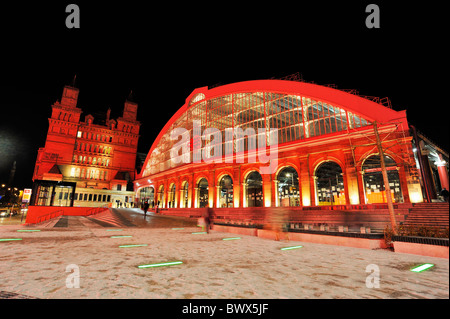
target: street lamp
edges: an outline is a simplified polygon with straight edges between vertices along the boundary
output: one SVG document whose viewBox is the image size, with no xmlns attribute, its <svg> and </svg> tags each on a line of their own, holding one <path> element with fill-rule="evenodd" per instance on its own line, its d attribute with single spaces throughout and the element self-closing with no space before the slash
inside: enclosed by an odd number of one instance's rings
<svg viewBox="0 0 450 319">
<path fill-rule="evenodd" d="M 286 176 L 288 177 L 292 177 L 292 187 L 294 187 L 294 177 L 292 173 L 292 175 L 289 173 L 287 173 Z"/>
</svg>

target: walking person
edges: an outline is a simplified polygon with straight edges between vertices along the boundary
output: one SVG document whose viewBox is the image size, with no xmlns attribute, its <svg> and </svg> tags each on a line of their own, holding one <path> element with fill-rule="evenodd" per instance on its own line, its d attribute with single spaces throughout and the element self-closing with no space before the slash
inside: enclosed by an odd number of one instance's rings
<svg viewBox="0 0 450 319">
<path fill-rule="evenodd" d="M 146 201 L 143 206 L 144 214 L 144 218 L 146 218 L 146 215 L 149 208 L 149 204 L 148 201 Z"/>
<path fill-rule="evenodd" d="M 204 219 L 205 229 L 206 231 L 209 235 L 209 231 L 211 227 L 211 207 L 210 209 L 207 205 L 206 210 L 204 215 Z"/>
</svg>

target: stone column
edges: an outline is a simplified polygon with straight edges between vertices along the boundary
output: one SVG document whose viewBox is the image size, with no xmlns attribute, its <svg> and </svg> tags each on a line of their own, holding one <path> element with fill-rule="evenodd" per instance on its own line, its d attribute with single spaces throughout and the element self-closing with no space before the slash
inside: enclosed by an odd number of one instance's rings
<svg viewBox="0 0 450 319">
<path fill-rule="evenodd" d="M 448 171 L 446 165 L 447 164 L 443 159 L 441 154 L 439 154 L 439 160 L 436 164 L 438 168 L 438 172 L 441 186 L 442 189 L 446 189 L 449 190 L 449 180 Z"/>
</svg>

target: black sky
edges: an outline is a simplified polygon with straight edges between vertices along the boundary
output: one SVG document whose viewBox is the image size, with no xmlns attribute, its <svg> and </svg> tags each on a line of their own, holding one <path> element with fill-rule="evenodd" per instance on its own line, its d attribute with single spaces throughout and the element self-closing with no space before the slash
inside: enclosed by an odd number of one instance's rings
<svg viewBox="0 0 450 319">
<path fill-rule="evenodd" d="M 62 1 L 52 5 L 32 2 L 6 5 L 1 8 L 0 25 L 3 35 L 1 39 L 2 67 L 0 74 L 0 182 L 6 183 L 13 160 L 17 161 L 15 186 L 31 187 L 31 179 L 38 148 L 44 146 L 52 103 L 61 98 L 63 86 L 71 83 L 76 73 L 76 85 L 80 90 L 78 105 L 85 115 L 111 108 L 113 119 L 121 116 L 124 102 L 131 89 L 138 104 L 138 119 L 142 124 L 138 151 L 147 153 L 154 139 L 173 113 L 184 104 L 186 97 L 197 87 L 259 79 L 279 78 L 299 71 L 305 80 L 323 84 L 334 84 L 343 89 L 357 89 L 360 94 L 390 98 L 395 110 L 406 110 L 409 121 L 444 149 L 448 150 L 448 118 L 445 97 L 447 79 L 442 76 L 447 61 L 444 34 L 438 8 L 401 1 L 377 1 L 315 2 L 309 5 L 293 2 L 254 2 L 243 7 L 242 2 L 166 3 L 158 6 L 143 2 L 105 3 L 96 4 L 80 2 L 81 29 L 65 28 L 65 6 L 72 2 Z M 365 6 L 375 2 L 380 6 L 381 29 L 367 29 Z"/>
</svg>

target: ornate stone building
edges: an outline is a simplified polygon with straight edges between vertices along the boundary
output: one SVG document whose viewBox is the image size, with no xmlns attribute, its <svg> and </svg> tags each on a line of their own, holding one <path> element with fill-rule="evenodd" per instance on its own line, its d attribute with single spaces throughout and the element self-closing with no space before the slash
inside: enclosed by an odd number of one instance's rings
<svg viewBox="0 0 450 319">
<path fill-rule="evenodd" d="M 121 206 L 130 206 L 134 201 L 134 195 L 132 182 L 135 178 L 135 166 L 140 124 L 137 120 L 137 103 L 127 100 L 125 102 L 122 118 L 110 119 L 110 108 L 106 114 L 106 118 L 97 119 L 91 114 L 86 115 L 83 122 L 81 118 L 82 110 L 77 105 L 79 89 L 65 85 L 61 100 L 53 104 L 45 146 L 39 149 L 33 176 L 34 188 L 30 205 L 51 206 L 87 206 L 92 207 L 109 205 L 114 207 Z"/>
</svg>

